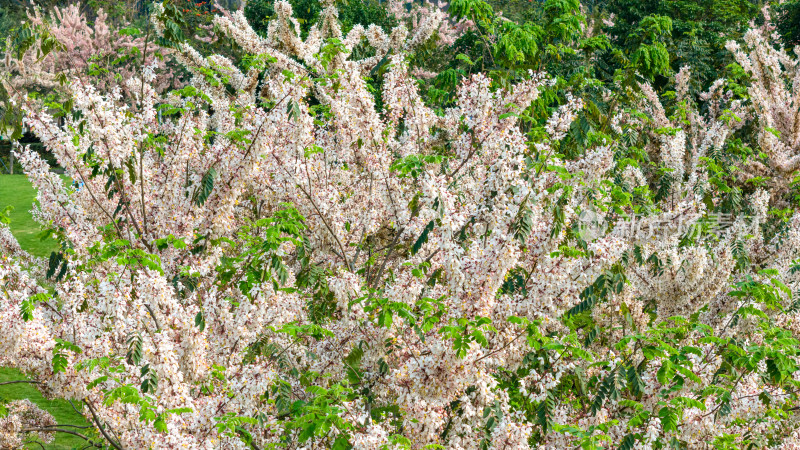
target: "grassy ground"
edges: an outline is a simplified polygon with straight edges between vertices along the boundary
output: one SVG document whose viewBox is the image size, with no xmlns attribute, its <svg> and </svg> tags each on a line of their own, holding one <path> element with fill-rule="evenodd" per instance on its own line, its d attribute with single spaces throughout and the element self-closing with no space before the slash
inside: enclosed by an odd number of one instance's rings
<svg viewBox="0 0 800 450">
<path fill-rule="evenodd" d="M 11 222 L 10 226 L 13 234 L 24 249 L 37 256 L 49 256 L 51 252 L 57 248 L 57 244 L 52 238 L 42 242 L 38 236 L 40 232 L 39 226 L 31 217 L 30 210 L 35 198 L 35 192 L 27 178 L 23 175 L 0 175 L 0 211 L 10 204 L 15 209 L 10 213 Z"/>
<path fill-rule="evenodd" d="M 73 409 L 68 401 L 60 399 L 49 400 L 45 398 L 32 384 L 19 384 L 0 386 L 0 401 L 9 401 L 21 399 L 28 399 L 53 415 L 57 423 L 83 426 L 87 425 L 85 419 Z M 49 450 L 70 450 L 74 448 L 80 449 L 86 445 L 86 441 L 78 437 L 63 433 L 58 433 L 53 443 L 44 446 Z M 26 379 L 23 374 L 12 368 L 0 368 L 0 382 Z M 29 448 L 42 448 L 37 445 L 33 445 Z M 86 434 L 85 429 L 77 431 Z"/>
<path fill-rule="evenodd" d="M 33 221 L 30 212 L 31 207 L 35 199 L 35 192 L 25 176 L 21 175 L 0 175 L 0 211 L 10 204 L 15 210 L 11 213 L 10 229 L 24 249 L 38 256 L 47 256 L 57 247 L 56 242 L 51 239 L 42 242 L 38 237 L 40 231 L 37 223 Z M 30 400 L 51 413 L 59 424 L 67 424 L 83 426 L 87 425 L 85 419 L 75 411 L 67 401 L 59 399 L 51 400 L 45 399 L 33 385 L 20 383 L 0 386 L 0 402 L 26 398 Z M 87 443 L 80 438 L 62 433 L 58 433 L 54 442 L 44 447 L 49 450 L 68 450 L 82 447 Z M 0 368 L 0 382 L 25 379 L 24 375 L 15 369 L 7 368 Z M 30 448 L 41 448 L 37 444 Z"/>
</svg>

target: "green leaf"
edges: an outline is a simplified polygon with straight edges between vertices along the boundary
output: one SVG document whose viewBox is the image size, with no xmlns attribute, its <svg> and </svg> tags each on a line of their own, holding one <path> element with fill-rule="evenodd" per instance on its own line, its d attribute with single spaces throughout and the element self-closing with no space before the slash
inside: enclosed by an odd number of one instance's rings
<svg viewBox="0 0 800 450">
<path fill-rule="evenodd" d="M 458 60 L 464 61 L 467 65 L 472 66 L 475 64 L 468 56 L 462 53 L 458 54 L 456 57 L 457 61 Z"/>
<path fill-rule="evenodd" d="M 364 352 L 359 346 L 354 346 L 348 355 L 344 358 L 344 362 L 348 364 L 351 367 L 355 369 L 359 368 Z"/>
<path fill-rule="evenodd" d="M 53 366 L 53 373 L 65 372 L 67 367 L 68 363 L 66 356 L 60 353 L 54 353 L 52 362 Z"/>
<path fill-rule="evenodd" d="M 547 434 L 552 425 L 552 420 L 555 407 L 555 399 L 552 391 L 548 391 L 544 399 L 539 404 L 537 408 L 537 422 L 542 428 L 542 433 Z"/>
<path fill-rule="evenodd" d="M 432 219 L 426 226 L 421 234 L 412 246 L 411 253 L 415 255 L 428 240 L 428 235 L 433 229 L 435 224 Z"/>
<path fill-rule="evenodd" d="M 662 385 L 666 386 L 670 383 L 676 372 L 674 365 L 670 360 L 665 360 L 662 364 L 657 373 L 657 379 Z"/>
<path fill-rule="evenodd" d="M 202 206 L 206 202 L 214 188 L 214 184 L 217 173 L 214 168 L 210 168 L 202 178 L 200 186 L 196 194 L 195 200 L 195 204 Z"/>
<path fill-rule="evenodd" d="M 195 325 L 199 328 L 200 332 L 203 332 L 205 328 L 206 324 L 202 311 L 199 311 L 195 317 Z"/>
<path fill-rule="evenodd" d="M 107 376 L 102 376 L 97 378 L 91 382 L 86 386 L 87 390 L 91 390 L 92 389 L 98 385 L 108 380 L 110 378 Z"/>
<path fill-rule="evenodd" d="M 48 268 L 46 272 L 46 278 L 51 279 L 55 274 L 63 259 L 63 254 L 60 252 L 57 253 L 52 251 L 48 263 Z"/>
<path fill-rule="evenodd" d="M 636 440 L 633 434 L 627 434 L 623 439 L 619 447 L 618 446 L 618 450 L 633 450 Z"/>
<path fill-rule="evenodd" d="M 143 349 L 143 340 L 140 334 L 136 333 L 129 336 L 127 340 L 128 350 L 126 354 L 126 360 L 129 364 L 134 365 L 138 365 L 142 359 Z"/>
<path fill-rule="evenodd" d="M 677 432 L 678 418 L 677 411 L 672 408 L 665 406 L 660 409 L 658 414 L 661 421 L 662 429 L 666 432 L 672 431 Z"/>
<path fill-rule="evenodd" d="M 631 393 L 638 397 L 644 393 L 645 384 L 635 366 L 630 366 L 627 372 L 628 386 L 630 387 Z"/>
<path fill-rule="evenodd" d="M 167 431 L 167 425 L 163 415 L 158 415 L 155 420 L 153 424 L 154 428 L 159 432 L 162 433 L 166 433 Z"/>
<path fill-rule="evenodd" d="M 33 313 L 35 309 L 35 303 L 47 301 L 51 297 L 46 293 L 39 293 L 31 296 L 21 302 L 20 303 L 20 314 L 24 321 L 29 321 L 33 319 Z"/>
<path fill-rule="evenodd" d="M 695 408 L 706 411 L 706 405 L 695 399 L 687 397 L 680 396 L 672 399 L 670 403 L 677 406 L 681 406 L 686 407 Z"/>
</svg>

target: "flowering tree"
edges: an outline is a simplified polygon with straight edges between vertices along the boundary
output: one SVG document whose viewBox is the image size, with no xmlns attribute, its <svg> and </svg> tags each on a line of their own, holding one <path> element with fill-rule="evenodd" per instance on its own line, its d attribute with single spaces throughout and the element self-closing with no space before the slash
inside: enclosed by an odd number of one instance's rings
<svg viewBox="0 0 800 450">
<path fill-rule="evenodd" d="M 34 216 L 62 245 L 47 261 L 21 251 L 5 224 L 0 227 L 0 363 L 26 370 L 45 393 L 78 403 L 107 446 L 119 449 L 158 448 L 582 448 L 696 446 L 705 443 L 723 448 L 797 446 L 797 312 L 796 299 L 800 215 L 793 214 L 779 233 L 762 227 L 778 199 L 765 189 L 749 191 L 746 212 L 720 231 L 718 215 L 730 211 L 714 158 L 747 115 L 717 84 L 704 97 L 703 115 L 686 92 L 687 70 L 677 79 L 679 106 L 669 112 L 649 86 L 640 85 L 640 102 L 609 118 L 616 132 L 596 138 L 577 158 L 567 159 L 559 148 L 584 103 L 570 95 L 541 123 L 531 119 L 531 106 L 553 83 L 545 75 L 529 73 L 500 89 L 481 73 L 459 84 L 451 107 L 439 114 L 423 102 L 404 56 L 439 29 L 435 21 L 416 30 L 355 27 L 343 36 L 330 4 L 303 40 L 288 3 L 280 1 L 266 38 L 256 35 L 240 11 L 215 18 L 215 25 L 248 55 L 240 66 L 219 55 L 203 56 L 184 42 L 174 56 L 194 77 L 185 88 L 159 94 L 153 64 L 119 88 L 103 90 L 78 77 L 68 85 L 72 108 L 63 128 L 23 94 L 16 97 L 28 125 L 57 158 L 74 184 L 63 183 L 35 153 L 19 148 L 19 158 L 39 194 Z M 46 439 L 57 424 L 27 404 L 14 404 L 3 419 L 3 445 L 13 446 L 27 437 Z M 389 64 L 380 92 L 372 92 L 364 78 L 381 64 Z M 622 138 L 635 131 L 646 143 L 638 160 Z M 160 10 L 154 22 L 160 34 L 174 26 L 171 10 Z M 350 51 L 367 41 L 374 53 L 358 59 Z"/>
<path fill-rule="evenodd" d="M 441 15 L 444 20 L 440 19 L 437 31 L 440 44 L 444 46 L 452 45 L 458 37 L 471 28 L 473 24 L 470 20 L 462 18 L 457 19 L 445 14 L 450 6 L 447 2 L 425 2 L 421 4 L 417 4 L 413 2 L 397 0 L 392 0 L 387 3 L 387 10 L 397 18 L 402 20 L 409 21 L 414 29 L 423 24 L 428 22 L 425 16 L 432 15 Z"/>
<path fill-rule="evenodd" d="M 800 104 L 800 69 L 796 55 L 791 55 L 782 47 L 776 48 L 772 43 L 773 28 L 770 21 L 769 9 L 765 8 L 764 13 L 766 21 L 761 27 L 751 29 L 744 36 L 746 49 L 733 41 L 728 42 L 727 47 L 733 54 L 739 66 L 753 81 L 748 87 L 748 94 L 756 114 L 758 127 L 757 142 L 759 146 L 766 155 L 765 161 L 754 160 L 744 169 L 752 176 L 768 177 L 774 185 L 773 190 L 777 195 L 784 194 L 789 188 L 795 173 L 800 167 L 800 157 L 797 153 L 797 149 L 800 144 L 800 114 L 797 109 Z"/>
</svg>

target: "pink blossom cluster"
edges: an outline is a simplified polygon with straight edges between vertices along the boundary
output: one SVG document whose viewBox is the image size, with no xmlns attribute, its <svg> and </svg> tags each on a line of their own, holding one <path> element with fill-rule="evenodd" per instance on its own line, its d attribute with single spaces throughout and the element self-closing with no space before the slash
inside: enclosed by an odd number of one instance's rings
<svg viewBox="0 0 800 450">
<path fill-rule="evenodd" d="M 181 85 L 176 74 L 168 68 L 162 57 L 156 57 L 156 51 L 169 56 L 169 50 L 160 48 L 151 41 L 146 44 L 144 37 L 135 38 L 110 27 L 107 22 L 108 16 L 102 9 L 98 10 L 92 25 L 82 11 L 81 5 L 77 3 L 62 7 L 56 6 L 46 16 L 38 6 L 28 12 L 28 25 L 34 28 L 44 28 L 60 45 L 45 55 L 41 51 L 41 40 L 37 41 L 21 55 L 17 54 L 10 37 L 6 41 L 4 58 L 0 62 L 0 71 L 6 75 L 3 82 L 13 90 L 60 89 L 63 78 L 86 77 L 90 70 L 106 72 L 95 80 L 99 87 L 109 91 L 113 86 L 125 85 L 121 81 L 132 77 L 143 60 L 142 53 L 146 53 L 144 64 L 155 64 L 162 73 L 154 87 L 160 91 Z M 108 66 L 113 60 L 128 60 L 120 65 Z"/>
</svg>

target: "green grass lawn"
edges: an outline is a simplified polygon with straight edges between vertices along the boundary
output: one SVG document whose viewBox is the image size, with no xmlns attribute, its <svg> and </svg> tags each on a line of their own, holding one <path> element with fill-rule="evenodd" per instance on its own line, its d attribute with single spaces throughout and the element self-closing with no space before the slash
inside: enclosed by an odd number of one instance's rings
<svg viewBox="0 0 800 450">
<path fill-rule="evenodd" d="M 0 386 L 0 401 L 9 401 L 21 399 L 28 399 L 53 415 L 57 423 L 84 426 L 88 425 L 83 417 L 74 410 L 68 401 L 61 399 L 50 400 L 43 397 L 41 393 L 31 384 L 15 384 Z M 55 450 L 70 450 L 74 448 L 80 449 L 86 445 L 86 441 L 78 437 L 63 433 L 57 433 L 54 442 L 44 448 Z M 18 370 L 9 368 L 0 368 L 0 382 L 20 380 L 27 379 Z M 76 430 L 82 434 L 92 436 L 95 434 L 86 430 Z M 42 448 L 37 445 L 32 445 L 28 448 Z M 76 403 L 76 407 L 81 406 Z"/>
<path fill-rule="evenodd" d="M 39 226 L 31 217 L 30 210 L 35 198 L 35 192 L 25 175 L 0 175 L 0 211 L 10 204 L 14 209 L 10 215 L 11 220 L 10 227 L 22 248 L 37 256 L 47 256 L 57 248 L 57 243 L 51 239 L 44 241 L 40 240 L 38 236 L 40 232 Z M 26 398 L 30 400 L 51 413 L 59 424 L 68 424 L 82 426 L 87 426 L 85 419 L 73 409 L 69 402 L 59 399 L 50 400 L 44 398 L 38 390 L 31 384 L 20 383 L 0 386 L 0 402 Z M 85 446 L 86 442 L 78 437 L 63 433 L 58 433 L 54 442 L 44 447 L 49 450 L 68 450 Z M 0 383 L 8 381 L 25 379 L 24 375 L 15 369 L 7 368 L 0 368 Z M 85 430 L 79 430 L 84 434 L 93 435 Z M 33 445 L 29 448 L 42 448 L 37 445 Z"/>
<path fill-rule="evenodd" d="M 51 239 L 43 241 L 38 237 L 41 231 L 38 224 L 32 218 L 30 212 L 36 193 L 25 175 L 0 175 L 0 211 L 9 205 L 14 208 L 10 215 L 11 221 L 10 227 L 12 231 L 22 248 L 37 256 L 49 256 L 51 252 L 57 248 L 57 243 Z"/>
</svg>

